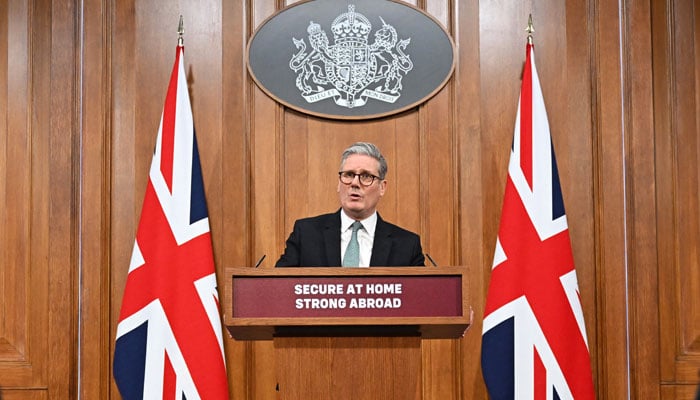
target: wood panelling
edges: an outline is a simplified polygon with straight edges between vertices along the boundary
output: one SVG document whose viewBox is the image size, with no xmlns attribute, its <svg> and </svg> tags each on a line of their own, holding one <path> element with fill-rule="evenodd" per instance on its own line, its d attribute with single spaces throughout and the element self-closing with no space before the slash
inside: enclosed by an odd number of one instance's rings
<svg viewBox="0 0 700 400">
<path fill-rule="evenodd" d="M 699 81 L 700 77 L 700 40 L 697 19 L 700 14 L 697 3 L 674 1 L 657 10 L 658 15 L 666 15 L 671 18 L 653 20 L 658 54 L 654 53 L 654 65 L 662 74 L 654 83 L 654 88 L 659 94 L 654 110 L 656 125 L 655 137 L 659 145 L 656 150 L 659 214 L 657 239 L 659 246 L 658 284 L 660 289 L 658 301 L 660 356 L 660 374 L 662 383 L 696 383 L 700 373 L 700 301 L 697 294 L 700 290 L 700 268 L 698 254 L 698 241 L 700 237 L 700 209 L 696 195 L 700 179 L 698 164 L 700 159 L 698 114 L 700 103 Z M 664 398 L 671 398 L 670 393 L 689 393 L 685 387 L 663 391 Z"/>
<path fill-rule="evenodd" d="M 424 398 L 421 377 L 422 372 L 420 355 L 421 339 L 416 337 L 399 338 L 389 337 L 358 338 L 348 337 L 320 338 L 305 338 L 278 338 L 274 339 L 277 358 L 277 382 L 274 389 L 277 397 L 285 399 L 298 399 L 319 400 L 326 399 L 331 392 L 334 399 L 403 399 L 407 400 Z"/>
<path fill-rule="evenodd" d="M 453 103 L 453 112 L 455 134 L 454 143 L 457 159 L 455 182 L 458 199 L 457 208 L 459 217 L 455 223 L 455 249 L 454 260 L 464 265 L 473 266 L 472 271 L 482 271 L 474 274 L 470 283 L 472 294 L 482 294 L 473 298 L 473 310 L 477 316 L 461 343 L 460 358 L 454 362 L 459 364 L 462 372 L 461 398 L 486 399 L 485 387 L 481 378 L 480 357 L 481 314 L 484 307 L 485 275 L 492 262 L 494 239 L 485 235 L 484 214 L 486 201 L 483 191 L 490 184 L 482 179 L 482 170 L 484 166 L 482 154 L 483 145 L 482 138 L 483 133 L 481 123 L 481 99 L 482 89 L 480 75 L 480 8 L 477 2 L 456 2 L 452 19 L 453 37 L 458 50 L 456 68 L 453 77 L 453 93 L 471 93 L 467 98 L 460 98 Z"/>
<path fill-rule="evenodd" d="M 624 83 L 627 88 L 625 143 L 627 201 L 628 219 L 627 217 L 628 248 L 635 250 L 628 252 L 629 315 L 630 327 L 630 358 L 638 361 L 630 374 L 630 393 L 633 398 L 658 398 L 659 389 L 656 383 L 659 372 L 658 363 L 643 362 L 650 357 L 649 348 L 658 349 L 659 344 L 656 328 L 659 324 L 658 314 L 648 312 L 658 304 L 658 271 L 655 261 L 659 258 L 655 244 L 657 233 L 648 227 L 655 225 L 657 220 L 656 183 L 653 178 L 655 171 L 654 141 L 653 82 L 652 53 L 650 44 L 652 40 L 652 10 L 649 4 L 640 2 L 631 5 L 628 10 L 625 26 L 627 68 Z"/>
<path fill-rule="evenodd" d="M 0 277 L 0 395 L 4 399 L 119 398 L 110 370 L 118 314 L 176 43 L 178 15 L 185 17 L 185 62 L 199 146 L 220 288 L 225 267 L 252 265 L 265 254 L 261 268 L 273 267 L 296 218 L 337 210 L 337 170 L 341 151 L 355 140 L 378 143 L 389 163 L 388 189 L 378 209 L 384 218 L 421 234 L 424 249 L 441 265 L 468 265 L 474 273 L 470 284 L 475 322 L 462 340 L 407 340 L 397 346 L 377 339 L 377 350 L 420 346 L 420 358 L 401 361 L 416 364 L 416 387 L 387 387 L 379 397 L 434 399 L 487 399 L 479 368 L 481 317 L 494 251 L 524 59 L 527 15 L 533 13 L 536 60 L 556 151 L 586 323 L 597 396 L 606 399 L 691 399 L 700 376 L 700 265 L 699 141 L 700 85 L 700 5 L 697 0 L 452 1 L 444 0 L 408 1 L 440 21 L 452 35 L 457 49 L 455 73 L 445 87 L 426 103 L 397 115 L 368 121 L 337 121 L 308 116 L 285 108 L 264 94 L 248 76 L 245 59 L 246 40 L 264 20 L 294 1 L 267 0 L 178 2 L 165 0 L 0 0 Z M 300 396 L 303 381 L 275 390 L 289 368 L 304 368 L 294 349 L 312 339 L 242 342 L 225 338 L 231 398 L 257 400 Z M 327 339 L 325 344 L 342 352 L 352 341 Z M 337 369 L 325 352 L 319 349 L 319 363 Z M 391 372 L 374 365 L 375 377 L 391 378 Z M 401 358 L 401 349 L 389 354 Z"/>
<path fill-rule="evenodd" d="M 625 318 L 618 317 L 627 314 L 627 284 L 626 277 L 628 266 L 626 257 L 625 178 L 623 161 L 625 133 L 625 87 L 621 78 L 625 66 L 621 57 L 621 48 L 626 45 L 622 32 L 625 20 L 617 3 L 601 1 L 596 4 L 596 12 L 593 18 L 593 57 L 596 76 L 593 82 L 594 88 L 592 114 L 594 122 L 593 129 L 594 140 L 592 150 L 593 156 L 594 182 L 593 191 L 595 202 L 593 217 L 595 221 L 596 289 L 596 313 L 598 320 L 595 326 L 600 346 L 590 351 L 598 361 L 598 372 L 594 378 L 600 398 L 628 398 L 628 370 L 619 370 L 628 358 L 628 333 Z"/>
<path fill-rule="evenodd" d="M 222 1 L 221 18 L 221 33 L 222 51 L 221 60 L 223 65 L 221 87 L 222 91 L 220 145 L 218 149 L 221 153 L 219 169 L 214 174 L 215 180 L 207 181 L 207 188 L 213 185 L 219 185 L 221 189 L 221 198 L 216 204 L 208 203 L 215 259 L 218 271 L 227 266 L 250 265 L 257 261 L 257 255 L 249 251 L 251 240 L 249 230 L 251 219 L 249 192 L 246 188 L 250 187 L 251 175 L 249 146 L 249 137 L 245 134 L 249 127 L 249 120 L 246 115 L 248 109 L 249 95 L 245 63 L 245 48 L 250 26 L 244 1 Z M 251 343 L 224 340 L 227 358 L 231 397 L 235 399 L 244 399 L 251 398 L 249 388 L 252 359 L 250 355 Z M 223 275 L 218 275 L 219 287 L 223 287 Z"/>
<path fill-rule="evenodd" d="M 94 267 L 109 265 L 109 246 L 105 246 L 109 239 L 110 215 L 111 205 L 110 201 L 109 172 L 111 165 L 111 125 L 112 111 L 110 79 L 110 60 L 112 55 L 108 37 L 102 33 L 111 30 L 112 16 L 108 2 L 102 0 L 86 1 L 86 7 L 80 10 L 84 35 L 84 43 L 80 57 L 80 65 L 89 66 L 80 69 L 79 76 L 82 86 L 78 90 L 79 97 L 90 101 L 80 101 L 78 121 L 82 132 L 80 146 L 81 161 L 78 176 L 81 188 L 77 202 L 81 204 L 78 224 L 80 243 L 79 257 L 81 261 L 78 268 L 81 283 L 79 289 L 80 302 L 79 327 L 80 337 L 93 339 L 81 342 L 80 351 L 82 361 L 78 372 L 81 383 L 78 394 L 82 398 L 109 398 L 110 376 L 110 354 L 103 351 L 111 346 L 113 339 L 110 329 L 110 313 L 104 312 L 104 305 L 110 303 L 110 292 L 109 283 L 110 269 Z"/>
<path fill-rule="evenodd" d="M 47 395 L 46 390 L 6 390 L 1 392 L 3 400 L 44 400 L 48 399 Z"/>
<path fill-rule="evenodd" d="M 276 251 L 283 240 L 282 218 L 287 206 L 281 190 L 284 186 L 286 168 L 284 164 L 285 144 L 288 139 L 283 137 L 284 117 L 282 107 L 267 96 L 246 76 L 246 83 L 249 96 L 249 106 L 244 117 L 250 121 L 248 133 L 250 144 L 249 151 L 251 155 L 250 163 L 251 167 L 250 173 L 251 179 L 249 188 L 242 188 L 251 207 L 251 223 L 249 230 L 252 245 L 247 249 L 253 258 L 270 257 L 262 267 L 271 267 L 276 260 Z M 264 400 L 274 400 L 277 394 L 274 389 L 277 383 L 275 351 L 271 341 L 258 341 L 250 344 L 251 349 L 248 380 L 250 384 L 249 397 Z M 267 18 L 277 11 L 276 2 L 271 0 L 249 2 L 250 34 Z M 229 368 L 236 368 L 234 361 Z M 230 264 L 234 266 L 246 264 Z M 292 182 L 296 184 L 296 178 Z"/>
<path fill-rule="evenodd" d="M 2 246 L 3 266 L 0 281 L 2 285 L 2 320 L 0 335 L 0 386 L 28 386 L 39 379 L 42 370 L 37 366 L 38 358 L 28 351 L 32 340 L 31 330 L 46 326 L 46 303 L 46 291 L 36 293 L 39 306 L 32 310 L 26 300 L 31 292 L 30 265 L 31 182 L 31 132 L 29 128 L 31 98 L 30 73 L 28 61 L 31 57 L 29 44 L 30 12 L 26 4 L 15 4 L 4 6 L 6 33 L 3 46 L 9 53 L 3 57 L 3 103 L 5 107 L 3 114 L 2 139 L 3 144 L 2 159 L 3 166 L 2 181 L 3 185 L 2 192 L 3 204 L 2 211 L 2 243 L 13 243 L 13 246 Z M 39 317 L 30 323 L 27 317 L 33 311 L 39 312 Z M 14 363 L 19 363 L 23 368 L 13 368 Z"/>
<path fill-rule="evenodd" d="M 77 110 L 77 24 L 75 3 L 40 1 L 34 2 L 12 1 L 1 7 L 7 34 L 2 36 L 4 55 L 1 69 L 3 82 L 2 169 L 2 258 L 0 304 L 0 388 L 23 389 L 8 392 L 7 398 L 70 398 L 76 396 L 78 355 L 77 264 L 78 228 L 77 205 L 79 164 Z"/>
<path fill-rule="evenodd" d="M 696 385 L 661 385 L 661 400 L 696 400 L 698 395 L 700 395 Z"/>
</svg>

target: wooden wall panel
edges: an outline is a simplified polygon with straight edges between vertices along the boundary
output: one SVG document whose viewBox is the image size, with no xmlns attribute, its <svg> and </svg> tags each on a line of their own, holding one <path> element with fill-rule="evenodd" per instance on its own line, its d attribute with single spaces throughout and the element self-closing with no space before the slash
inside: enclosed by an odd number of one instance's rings
<svg viewBox="0 0 700 400">
<path fill-rule="evenodd" d="M 593 59 L 594 27 L 591 1 L 568 2 L 563 17 L 567 23 L 557 31 L 566 34 L 566 48 L 560 52 L 566 55 L 566 70 L 562 72 L 567 88 L 558 94 L 566 101 L 566 106 L 553 109 L 549 112 L 555 122 L 562 116 L 567 116 L 556 131 L 557 159 L 564 194 L 573 254 L 575 258 L 579 288 L 581 293 L 589 347 L 591 355 L 594 385 L 598 375 L 599 362 L 596 362 L 595 350 L 599 347 L 599 335 L 597 328 L 599 316 L 595 311 L 598 303 L 599 279 L 600 274 L 596 252 L 596 201 L 595 182 L 596 172 L 594 148 L 596 141 L 593 116 L 595 112 L 593 108 L 595 93 L 592 89 L 596 75 L 591 64 L 580 61 Z"/>
<path fill-rule="evenodd" d="M 455 258 L 457 243 L 454 239 L 458 217 L 457 179 L 458 175 L 457 131 L 455 127 L 455 111 L 460 107 L 469 107 L 470 103 L 460 103 L 461 96 L 455 91 L 455 81 L 451 80 L 445 87 L 419 109 L 420 127 L 419 137 L 420 163 L 419 186 L 421 197 L 421 206 L 418 210 L 422 221 L 420 229 L 410 228 L 421 234 L 424 250 L 440 265 L 463 265 Z M 455 362 L 462 358 L 462 349 L 459 340 L 426 340 L 422 341 L 423 359 L 423 399 L 461 399 L 461 385 L 463 373 L 460 362 Z M 455 26 L 452 22 L 455 10 L 454 5 L 443 1 L 426 1 L 421 8 L 436 20 L 453 36 Z M 399 142 L 408 150 L 409 143 Z M 401 196 L 398 202 L 404 202 L 405 196 Z M 426 265 L 430 266 L 431 262 L 426 259 Z M 407 225 L 398 219 L 400 224 Z"/>
<path fill-rule="evenodd" d="M 349 337 L 321 338 L 279 338 L 275 339 L 278 384 L 276 386 L 277 397 L 285 399 L 327 399 L 329 392 L 336 399 L 422 399 L 421 363 L 420 354 L 421 339 L 416 337 L 404 337 L 400 338 L 386 337 L 363 338 Z"/>
<path fill-rule="evenodd" d="M 7 390 L 2 392 L 2 400 L 44 400 L 48 399 L 47 395 L 46 390 Z"/>
<path fill-rule="evenodd" d="M 486 236 L 486 230 L 484 212 L 487 202 L 484 195 L 484 188 L 491 185 L 483 179 L 483 151 L 484 143 L 482 137 L 487 136 L 482 127 L 481 113 L 482 109 L 481 60 L 480 5 L 476 2 L 456 2 L 452 21 L 453 29 L 453 38 L 458 49 L 456 69 L 453 77 L 454 83 L 454 93 L 468 93 L 471 94 L 455 101 L 453 112 L 455 121 L 457 161 L 456 179 L 457 193 L 459 199 L 457 208 L 459 217 L 456 223 L 456 251 L 454 263 L 472 267 L 473 274 L 470 286 L 473 297 L 473 310 L 476 316 L 473 324 L 461 342 L 461 358 L 456 362 L 460 364 L 462 372 L 461 398 L 486 399 L 486 394 L 480 368 L 481 329 L 482 329 L 480 314 L 484 310 L 485 277 L 492 263 L 494 239 Z"/>
<path fill-rule="evenodd" d="M 251 220 L 250 202 L 248 198 L 251 176 L 250 159 L 249 144 L 248 130 L 249 122 L 247 115 L 249 95 L 245 65 L 245 49 L 247 34 L 250 27 L 247 16 L 245 2 L 222 2 L 222 27 L 221 31 L 222 51 L 222 85 L 221 145 L 218 150 L 222 153 L 218 178 L 208 185 L 217 184 L 221 185 L 222 193 L 218 204 L 209 204 L 210 222 L 212 227 L 215 258 L 218 271 L 227 266 L 253 265 L 258 255 L 249 251 L 251 240 L 248 228 Z M 227 356 L 231 398 L 238 399 L 249 398 L 250 357 L 248 357 L 251 344 L 226 340 L 224 344 Z M 223 287 L 224 275 L 218 275 L 219 287 Z"/>
<path fill-rule="evenodd" d="M 2 245 L 3 268 L 0 274 L 2 310 L 2 323 L 0 327 L 0 386 L 30 386 L 40 379 L 42 370 L 37 366 L 37 356 L 29 352 L 31 340 L 31 330 L 37 327 L 36 322 L 30 323 L 28 316 L 33 311 L 41 312 L 42 318 L 37 319 L 45 324 L 46 311 L 38 308 L 32 310 L 26 301 L 31 291 L 30 270 L 31 172 L 31 156 L 30 103 L 32 98 L 28 62 L 31 58 L 30 37 L 30 11 L 26 2 L 17 2 L 3 6 L 6 35 L 2 39 L 4 49 L 14 56 L 4 55 L 2 64 L 3 82 L 2 102 L 5 106 L 2 118 L 2 174 L 0 178 L 2 185 Z M 46 301 L 45 293 L 38 293 L 40 304 Z M 23 369 L 13 368 L 15 362 L 23 365 Z"/>
<path fill-rule="evenodd" d="M 34 11 L 50 10 L 51 44 L 49 77 L 51 82 L 45 87 L 33 87 L 39 90 L 31 95 L 35 99 L 46 96 L 50 98 L 46 112 L 47 129 L 33 137 L 33 142 L 41 145 L 32 151 L 32 181 L 37 181 L 37 186 L 32 195 L 33 210 L 45 210 L 46 220 L 37 219 L 32 227 L 32 264 L 45 264 L 46 271 L 33 270 L 32 291 L 47 290 L 49 302 L 45 309 L 48 314 L 47 331 L 42 333 L 34 329 L 30 331 L 32 335 L 40 335 L 47 343 L 47 352 L 43 354 L 44 367 L 47 371 L 48 397 L 76 397 L 77 382 L 78 326 L 75 316 L 77 312 L 79 273 L 74 267 L 78 260 L 79 235 L 78 216 L 79 161 L 80 126 L 77 119 L 79 102 L 78 60 L 79 48 L 75 44 L 78 40 L 77 4 L 71 1 L 47 1 L 34 4 Z M 33 55 L 34 60 L 45 59 L 47 52 L 38 52 Z M 34 246 L 42 243 L 44 237 L 46 241 L 45 253 Z"/>
<path fill-rule="evenodd" d="M 668 20 L 668 2 L 659 2 L 652 7 L 653 47 L 655 51 L 653 56 L 654 70 L 654 123 L 655 133 L 656 177 L 664 177 L 664 179 L 656 179 L 657 190 L 658 214 L 657 232 L 659 257 L 658 266 L 659 271 L 674 271 L 676 262 L 675 256 L 677 235 L 676 233 L 675 212 L 673 204 L 675 200 L 674 187 L 677 179 L 676 166 L 676 144 L 671 133 L 673 111 L 671 106 L 673 97 L 670 62 L 673 58 L 670 43 L 672 37 Z M 664 273 L 658 276 L 658 291 L 659 307 L 662 303 L 670 306 L 671 311 L 676 303 L 674 296 L 673 274 Z M 667 382 L 673 379 L 674 357 L 659 357 L 659 371 L 666 371 L 660 377 Z M 659 349 L 669 354 L 674 354 L 675 337 L 659 337 Z M 673 314 L 659 312 L 659 322 L 675 326 Z"/>
<path fill-rule="evenodd" d="M 604 398 L 628 398 L 628 371 L 618 368 L 628 360 L 628 340 L 626 320 L 615 317 L 627 314 L 626 297 L 627 293 L 626 276 L 628 266 L 625 254 L 626 235 L 624 179 L 626 171 L 623 164 L 625 123 L 625 88 L 621 79 L 625 67 L 622 63 L 620 49 L 627 44 L 621 33 L 624 28 L 624 19 L 618 4 L 612 2 L 600 1 L 595 3 L 593 56 L 595 72 L 593 106 L 594 131 L 593 154 L 595 210 L 595 237 L 597 301 L 595 315 L 599 316 L 595 326 L 600 346 L 591 352 L 593 357 L 598 359 L 598 372 L 595 378 L 598 388 L 598 395 Z"/>
<path fill-rule="evenodd" d="M 77 242 L 77 165 L 76 92 L 76 24 L 74 3 L 67 1 L 14 1 L 2 5 L 2 19 L 6 24 L 6 33 L 1 39 L 5 53 L 2 58 L 2 154 L 2 249 L 0 311 L 0 388 L 23 389 L 8 392 L 7 398 L 67 398 L 75 396 L 77 355 L 77 274 L 75 270 Z"/>
<path fill-rule="evenodd" d="M 696 41 L 697 37 L 694 33 L 698 26 L 695 19 L 698 15 L 697 5 L 684 2 L 672 2 L 673 17 L 674 59 L 672 69 L 675 76 L 674 98 L 672 108 L 675 112 L 675 126 L 672 133 L 677 153 L 676 165 L 677 181 L 675 205 L 678 226 L 677 259 L 678 263 L 674 283 L 678 303 L 676 325 L 672 332 L 679 339 L 676 345 L 675 382 L 695 382 L 700 372 L 700 296 L 694 295 L 700 292 L 700 259 L 698 253 L 698 243 L 700 239 L 700 209 L 697 196 L 700 176 L 700 150 L 698 138 L 700 127 L 698 122 L 700 67 L 698 60 L 699 45 Z M 667 310 L 668 305 L 660 302 L 662 312 Z M 668 331 L 662 327 L 662 335 Z"/>
<path fill-rule="evenodd" d="M 645 360 L 650 348 L 658 349 L 659 339 L 654 334 L 659 323 L 658 314 L 648 312 L 658 304 L 658 268 L 655 262 L 658 258 L 658 251 L 655 245 L 657 234 L 653 227 L 657 222 L 656 184 L 653 178 L 656 169 L 654 153 L 653 73 L 651 52 L 652 29 L 651 6 L 642 2 L 636 2 L 628 7 L 626 29 L 628 66 L 626 74 L 625 84 L 628 88 L 627 122 L 625 132 L 626 151 L 627 211 L 629 216 L 627 224 L 629 249 L 635 249 L 628 254 L 629 309 L 630 333 L 630 358 L 637 360 L 638 367 L 630 372 L 630 395 L 635 398 L 656 398 L 659 394 L 658 384 L 653 383 L 659 375 L 658 363 Z"/>
<path fill-rule="evenodd" d="M 700 14 L 697 2 L 669 1 L 663 6 L 658 6 L 654 10 L 658 17 L 654 19 L 655 44 L 658 54 L 654 54 L 655 67 L 663 73 L 654 83 L 655 92 L 659 92 L 659 102 L 655 103 L 654 114 L 657 120 L 655 136 L 659 144 L 656 151 L 658 170 L 657 179 L 660 189 L 657 193 L 660 211 L 658 239 L 659 245 L 659 296 L 658 301 L 660 352 L 660 374 L 664 398 L 672 398 L 671 393 L 687 393 L 681 397 L 686 398 L 700 377 L 700 317 L 698 293 L 700 292 L 700 268 L 697 249 L 699 234 L 700 209 L 697 198 L 700 151 L 698 137 L 700 130 L 697 117 L 700 104 L 699 82 L 700 78 L 700 45 L 697 18 Z"/>
<path fill-rule="evenodd" d="M 255 259 L 264 255 L 269 258 L 264 266 L 271 267 L 276 260 L 275 251 L 282 239 L 280 224 L 285 207 L 282 203 L 281 188 L 285 171 L 283 161 L 284 145 L 282 107 L 269 97 L 253 83 L 251 79 L 247 79 L 246 83 L 249 87 L 250 96 L 250 108 L 245 116 L 251 123 L 249 133 L 251 162 L 251 183 L 248 194 L 251 207 L 251 224 L 248 228 L 251 236 L 251 245 L 249 249 Z M 275 354 L 272 341 L 258 341 L 251 344 L 249 380 L 251 385 L 249 396 L 263 400 L 273 400 L 276 396 L 275 388 L 277 384 Z M 271 0 L 249 2 L 248 18 L 251 22 L 250 35 L 264 21 L 277 10 L 276 2 Z"/>
<path fill-rule="evenodd" d="M 81 184 L 79 204 L 91 206 L 80 207 L 79 224 L 80 237 L 92 239 L 82 241 L 80 247 L 78 272 L 81 276 L 79 314 L 80 337 L 93 339 L 82 343 L 80 350 L 82 358 L 78 375 L 81 383 L 78 394 L 81 398 L 109 398 L 110 378 L 110 356 L 106 349 L 110 349 L 113 339 L 110 334 L 110 313 L 104 312 L 103 305 L 110 303 L 109 268 L 94 268 L 109 265 L 109 254 L 108 249 L 110 204 L 109 199 L 109 171 L 111 163 L 110 148 L 111 89 L 109 85 L 111 55 L 107 37 L 101 33 L 111 30 L 111 15 L 108 1 L 97 0 L 85 3 L 87 7 L 81 10 L 85 39 L 80 63 L 91 68 L 82 68 L 80 74 L 81 87 L 79 94 L 82 98 L 91 100 L 81 102 L 79 120 L 82 132 L 80 147 L 81 159 L 79 177 Z"/>
</svg>

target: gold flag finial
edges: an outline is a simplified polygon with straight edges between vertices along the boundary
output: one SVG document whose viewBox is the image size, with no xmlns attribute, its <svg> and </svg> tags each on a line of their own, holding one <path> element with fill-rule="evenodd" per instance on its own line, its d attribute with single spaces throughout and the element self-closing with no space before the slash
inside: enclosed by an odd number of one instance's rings
<svg viewBox="0 0 700 400">
<path fill-rule="evenodd" d="M 528 44 L 532 45 L 533 43 L 532 33 L 534 32 L 534 28 L 532 20 L 532 14 L 530 14 L 529 17 L 528 21 L 528 25 L 526 29 L 526 32 L 528 32 L 528 34 L 527 41 L 528 39 Z"/>
<path fill-rule="evenodd" d="M 184 40 L 183 36 L 185 31 L 184 30 L 184 20 L 182 15 L 180 15 L 178 27 L 178 46 L 183 46 L 184 42 Z"/>
</svg>

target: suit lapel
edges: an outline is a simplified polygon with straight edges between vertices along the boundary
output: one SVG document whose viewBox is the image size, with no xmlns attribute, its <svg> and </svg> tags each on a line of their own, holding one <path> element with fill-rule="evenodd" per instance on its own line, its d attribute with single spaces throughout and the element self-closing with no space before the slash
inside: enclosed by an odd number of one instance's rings
<svg viewBox="0 0 700 400">
<path fill-rule="evenodd" d="M 324 231 L 323 233 L 325 249 L 325 253 L 329 266 L 341 266 L 340 235 L 340 230 L 341 226 L 340 219 L 340 211 L 330 215 L 325 222 Z"/>
<path fill-rule="evenodd" d="M 388 226 L 377 213 L 377 224 L 375 230 L 375 234 L 371 258 L 370 262 L 370 266 L 384 266 L 388 265 L 392 242 L 391 237 L 391 230 Z"/>
</svg>

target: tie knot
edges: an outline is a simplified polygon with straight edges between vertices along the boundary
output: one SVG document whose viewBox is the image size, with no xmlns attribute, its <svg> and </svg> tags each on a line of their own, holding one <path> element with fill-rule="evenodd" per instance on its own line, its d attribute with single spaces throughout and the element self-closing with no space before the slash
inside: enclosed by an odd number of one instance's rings
<svg viewBox="0 0 700 400">
<path fill-rule="evenodd" d="M 361 222 L 357 221 L 356 221 L 351 225 L 353 233 L 354 232 L 356 232 L 363 227 Z"/>
</svg>

